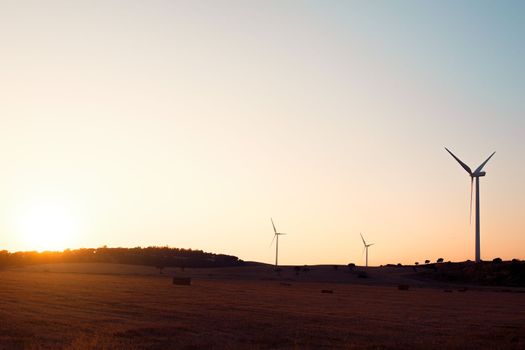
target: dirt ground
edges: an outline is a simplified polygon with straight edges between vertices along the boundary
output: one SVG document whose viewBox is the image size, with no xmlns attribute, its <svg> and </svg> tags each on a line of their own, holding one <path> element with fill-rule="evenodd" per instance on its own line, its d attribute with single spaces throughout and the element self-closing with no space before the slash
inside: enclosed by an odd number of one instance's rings
<svg viewBox="0 0 525 350">
<path fill-rule="evenodd" d="M 326 267 L 298 275 L 291 270 L 278 276 L 267 267 L 174 271 L 167 270 L 163 276 L 151 268 L 77 264 L 38 267 L 0 271 L 0 349 L 286 349 L 290 348 L 303 349 L 337 348 L 352 349 L 525 349 L 525 294 L 520 290 L 507 289 L 469 288 L 466 292 L 457 286 L 444 286 L 414 282 L 408 291 L 399 291 L 394 282 L 407 279 L 396 275 L 388 280 L 377 269 L 366 282 L 349 273 Z M 170 274 L 189 275 L 195 277 L 191 286 L 172 285 Z"/>
</svg>

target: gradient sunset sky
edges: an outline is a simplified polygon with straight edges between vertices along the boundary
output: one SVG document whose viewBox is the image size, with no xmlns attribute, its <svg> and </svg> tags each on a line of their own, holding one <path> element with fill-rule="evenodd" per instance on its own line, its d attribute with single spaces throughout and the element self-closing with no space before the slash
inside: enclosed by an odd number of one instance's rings
<svg viewBox="0 0 525 350">
<path fill-rule="evenodd" d="M 284 236 L 279 240 L 282 264 L 364 263 L 360 231 L 370 243 L 370 265 L 422 262 L 426 259 L 464 260 L 474 258 L 474 225 L 469 224 L 470 177 L 444 150 L 445 145 L 474 169 L 495 150 L 481 183 L 481 258 L 525 258 L 525 162 L 525 1 L 157 1 L 79 1 L 1 0 L 0 9 L 0 248 L 12 251 L 86 247 L 167 245 L 236 255 L 242 259 L 273 262 L 271 216 Z"/>
</svg>

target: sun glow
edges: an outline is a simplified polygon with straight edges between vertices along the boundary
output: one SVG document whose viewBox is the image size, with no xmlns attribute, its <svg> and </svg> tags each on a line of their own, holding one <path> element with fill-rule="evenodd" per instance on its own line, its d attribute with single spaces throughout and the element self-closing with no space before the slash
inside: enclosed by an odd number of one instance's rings
<svg viewBox="0 0 525 350">
<path fill-rule="evenodd" d="M 20 242 L 26 249 L 42 251 L 49 250 L 62 250 L 70 247 L 74 244 L 78 237 L 78 223 L 70 207 L 59 201 L 48 200 L 32 202 L 19 208 L 17 215 L 15 216 L 14 229 L 18 237 Z"/>
</svg>

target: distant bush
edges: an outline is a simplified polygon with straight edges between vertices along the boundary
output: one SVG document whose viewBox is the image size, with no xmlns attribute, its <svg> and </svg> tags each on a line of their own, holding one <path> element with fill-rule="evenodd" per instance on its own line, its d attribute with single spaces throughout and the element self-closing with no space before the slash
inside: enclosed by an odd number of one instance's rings
<svg viewBox="0 0 525 350">
<path fill-rule="evenodd" d="M 436 262 L 439 263 L 443 263 L 444 259 L 443 258 L 439 258 L 439 260 L 438 258 Z"/>
<path fill-rule="evenodd" d="M 398 263 L 397 266 L 400 267 L 403 265 L 400 263 Z"/>
<path fill-rule="evenodd" d="M 498 257 L 496 258 L 495 258 L 491 261 L 494 263 L 498 264 L 502 263 L 502 259 Z"/>
<path fill-rule="evenodd" d="M 356 266 L 355 263 L 350 263 L 347 265 L 349 270 L 351 271 L 355 271 L 354 270 Z"/>
<path fill-rule="evenodd" d="M 419 262 L 415 262 L 414 265 L 419 265 Z"/>
<path fill-rule="evenodd" d="M 425 264 L 429 264 L 430 262 L 431 261 L 427 259 L 426 261 L 425 259 Z"/>
</svg>

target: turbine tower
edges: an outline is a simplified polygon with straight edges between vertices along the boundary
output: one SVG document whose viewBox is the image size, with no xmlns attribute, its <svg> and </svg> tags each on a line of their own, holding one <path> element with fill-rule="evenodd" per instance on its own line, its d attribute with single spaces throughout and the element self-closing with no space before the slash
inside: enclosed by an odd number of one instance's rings
<svg viewBox="0 0 525 350">
<path fill-rule="evenodd" d="M 472 216 L 472 206 L 473 184 L 475 178 L 476 184 L 476 216 L 475 239 L 475 262 L 481 262 L 480 253 L 480 197 L 479 182 L 479 178 L 485 176 L 486 172 L 482 171 L 483 168 L 496 152 L 493 152 L 474 172 L 464 163 L 449 150 L 445 147 L 446 151 L 468 172 L 471 178 L 471 184 L 470 207 L 470 219 Z"/>
<path fill-rule="evenodd" d="M 360 233 L 364 246 L 364 250 L 366 250 L 366 267 L 368 267 L 368 248 L 373 245 L 375 244 L 373 243 L 367 244 L 361 233 Z"/>
<path fill-rule="evenodd" d="M 272 218 L 271 217 L 271 222 L 273 227 L 274 233 L 274 235 L 271 243 L 270 246 L 272 245 L 274 240 L 276 240 L 276 247 L 275 264 L 275 270 L 279 269 L 278 268 L 278 250 L 279 236 L 282 235 L 286 235 L 286 233 L 277 232 L 277 231 Z"/>
</svg>

